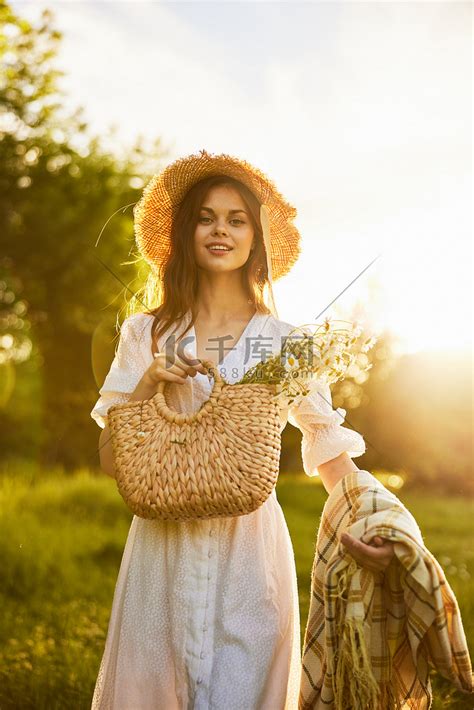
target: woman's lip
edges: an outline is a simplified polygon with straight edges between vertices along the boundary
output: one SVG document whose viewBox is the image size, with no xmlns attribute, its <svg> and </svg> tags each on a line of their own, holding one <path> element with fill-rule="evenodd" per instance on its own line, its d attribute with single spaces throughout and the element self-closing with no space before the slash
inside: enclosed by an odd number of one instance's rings
<svg viewBox="0 0 474 710">
<path fill-rule="evenodd" d="M 216 250 L 208 249 L 209 252 L 214 255 L 220 256 L 228 254 L 232 250 Z"/>
</svg>

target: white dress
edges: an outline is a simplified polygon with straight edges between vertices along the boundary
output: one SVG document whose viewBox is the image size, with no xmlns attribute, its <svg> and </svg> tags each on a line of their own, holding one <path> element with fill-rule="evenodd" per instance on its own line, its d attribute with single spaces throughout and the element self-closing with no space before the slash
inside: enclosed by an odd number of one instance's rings
<svg viewBox="0 0 474 710">
<path fill-rule="evenodd" d="M 297 710 L 301 668 L 300 627 L 295 559 L 286 521 L 274 490 L 265 503 L 252 513 L 244 516 L 184 522 L 148 520 L 133 516 L 115 589 L 105 647 L 92 700 L 92 710 Z M 332 410 L 329 387 L 322 385 L 281 413 L 281 430 L 288 420 L 302 430 L 302 463 L 308 476 L 317 475 L 317 466 L 346 451 L 353 457 L 364 454 L 365 442 L 359 433 L 341 426 L 346 410 Z M 124 320 L 115 357 L 90 415 L 104 428 L 108 407 L 113 403 L 126 401 L 153 360 L 151 349 L 151 316 L 140 312 Z M 282 338 L 294 327 L 269 315 L 255 313 L 237 343 L 220 362 L 219 371 L 228 382 L 237 382 L 253 364 L 281 348 Z M 193 412 L 209 397 L 213 381 L 201 372 L 181 383 L 167 384 L 166 395 L 169 404 L 178 411 Z M 194 327 L 185 334 L 191 351 L 196 356 Z M 163 350 L 170 329 L 159 338 L 159 350 Z M 189 312 L 182 322 L 182 328 L 189 322 Z"/>
</svg>

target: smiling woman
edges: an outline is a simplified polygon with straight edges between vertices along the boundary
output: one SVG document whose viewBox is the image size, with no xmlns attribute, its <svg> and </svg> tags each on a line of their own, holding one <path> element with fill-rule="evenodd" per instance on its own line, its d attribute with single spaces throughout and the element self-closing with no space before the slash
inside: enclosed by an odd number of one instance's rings
<svg viewBox="0 0 474 710">
<path fill-rule="evenodd" d="M 117 582 L 107 640 L 91 706 L 95 709 L 156 709 L 156 698 L 165 710 L 223 708 L 230 710 L 297 710 L 301 668 L 298 592 L 294 554 L 284 515 L 274 491 L 253 513 L 235 516 L 197 517 L 187 522 L 133 517 Z M 263 291 L 269 280 L 269 262 L 275 279 L 287 272 L 299 254 L 299 234 L 291 221 L 296 212 L 262 173 L 243 161 L 226 155 L 211 156 L 205 152 L 174 162 L 147 187 L 135 211 L 137 242 L 142 252 L 161 276 L 163 299 L 157 308 L 130 316 L 123 323 L 118 350 L 91 414 L 103 428 L 100 440 L 101 466 L 108 475 L 115 476 L 115 460 L 107 422 L 108 408 L 115 403 L 153 398 L 159 383 L 165 382 L 168 407 L 179 413 L 197 412 L 211 395 L 211 384 L 199 360 L 212 360 L 227 383 L 235 383 L 267 353 L 279 353 L 283 340 L 294 327 L 276 318 L 266 304 Z M 323 404 L 316 390 L 312 399 L 279 413 L 280 433 L 290 416 L 303 433 L 303 463 L 309 476 L 323 466 L 327 482 L 357 469 L 351 458 L 365 452 L 365 443 L 358 433 L 342 427 L 340 414 L 333 412 L 328 391 Z M 383 561 L 378 542 L 377 547 L 357 546 L 357 554 Z M 247 416 L 258 437 L 258 423 L 249 404 Z M 260 220 L 262 204 L 268 207 L 268 225 Z M 229 461 L 240 460 L 237 452 L 228 449 Z M 230 426 L 217 417 L 212 426 Z M 152 471 L 140 472 L 145 482 Z M 271 237 L 265 250 L 267 227 Z M 164 458 L 173 454 L 165 448 Z"/>
</svg>

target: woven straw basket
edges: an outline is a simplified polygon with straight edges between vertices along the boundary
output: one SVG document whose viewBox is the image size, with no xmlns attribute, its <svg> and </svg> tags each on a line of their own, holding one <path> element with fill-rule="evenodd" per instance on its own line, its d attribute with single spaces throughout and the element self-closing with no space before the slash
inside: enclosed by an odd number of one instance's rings
<svg viewBox="0 0 474 710">
<path fill-rule="evenodd" d="M 187 414 L 174 411 L 168 407 L 164 394 L 166 381 L 159 382 L 156 394 L 149 399 L 112 405 L 108 411 L 118 490 L 131 511 L 141 518 L 180 521 L 246 515 L 262 505 L 272 492 L 278 477 L 281 445 L 279 411 L 274 384 L 252 383 L 231 385 L 222 379 L 212 361 L 202 360 L 203 364 L 215 381 L 209 398 L 196 413 Z"/>
</svg>

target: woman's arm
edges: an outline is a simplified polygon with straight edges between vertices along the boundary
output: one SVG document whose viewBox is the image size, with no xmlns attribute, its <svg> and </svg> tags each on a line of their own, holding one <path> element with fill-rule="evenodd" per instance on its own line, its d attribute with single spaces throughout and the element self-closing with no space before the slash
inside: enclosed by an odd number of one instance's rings
<svg viewBox="0 0 474 710">
<path fill-rule="evenodd" d="M 341 541 L 358 564 L 373 571 L 382 571 L 386 569 L 394 556 L 393 543 L 377 535 L 367 544 L 346 533 L 342 533 Z M 329 494 L 342 477 L 353 471 L 360 470 L 345 451 L 338 456 L 318 466 L 318 472 L 326 490 Z"/>
<path fill-rule="evenodd" d="M 99 453 L 101 469 L 110 477 L 115 478 L 115 471 L 111 435 L 108 425 L 106 424 L 100 435 L 99 442 Z M 150 399 L 156 392 L 156 384 L 150 378 L 147 371 L 139 382 L 135 389 L 130 396 L 129 401 Z"/>
<path fill-rule="evenodd" d="M 317 469 L 319 475 L 328 494 L 330 493 L 341 478 L 351 472 L 360 470 L 358 467 L 350 457 L 346 451 L 336 457 L 318 466 Z"/>
</svg>

